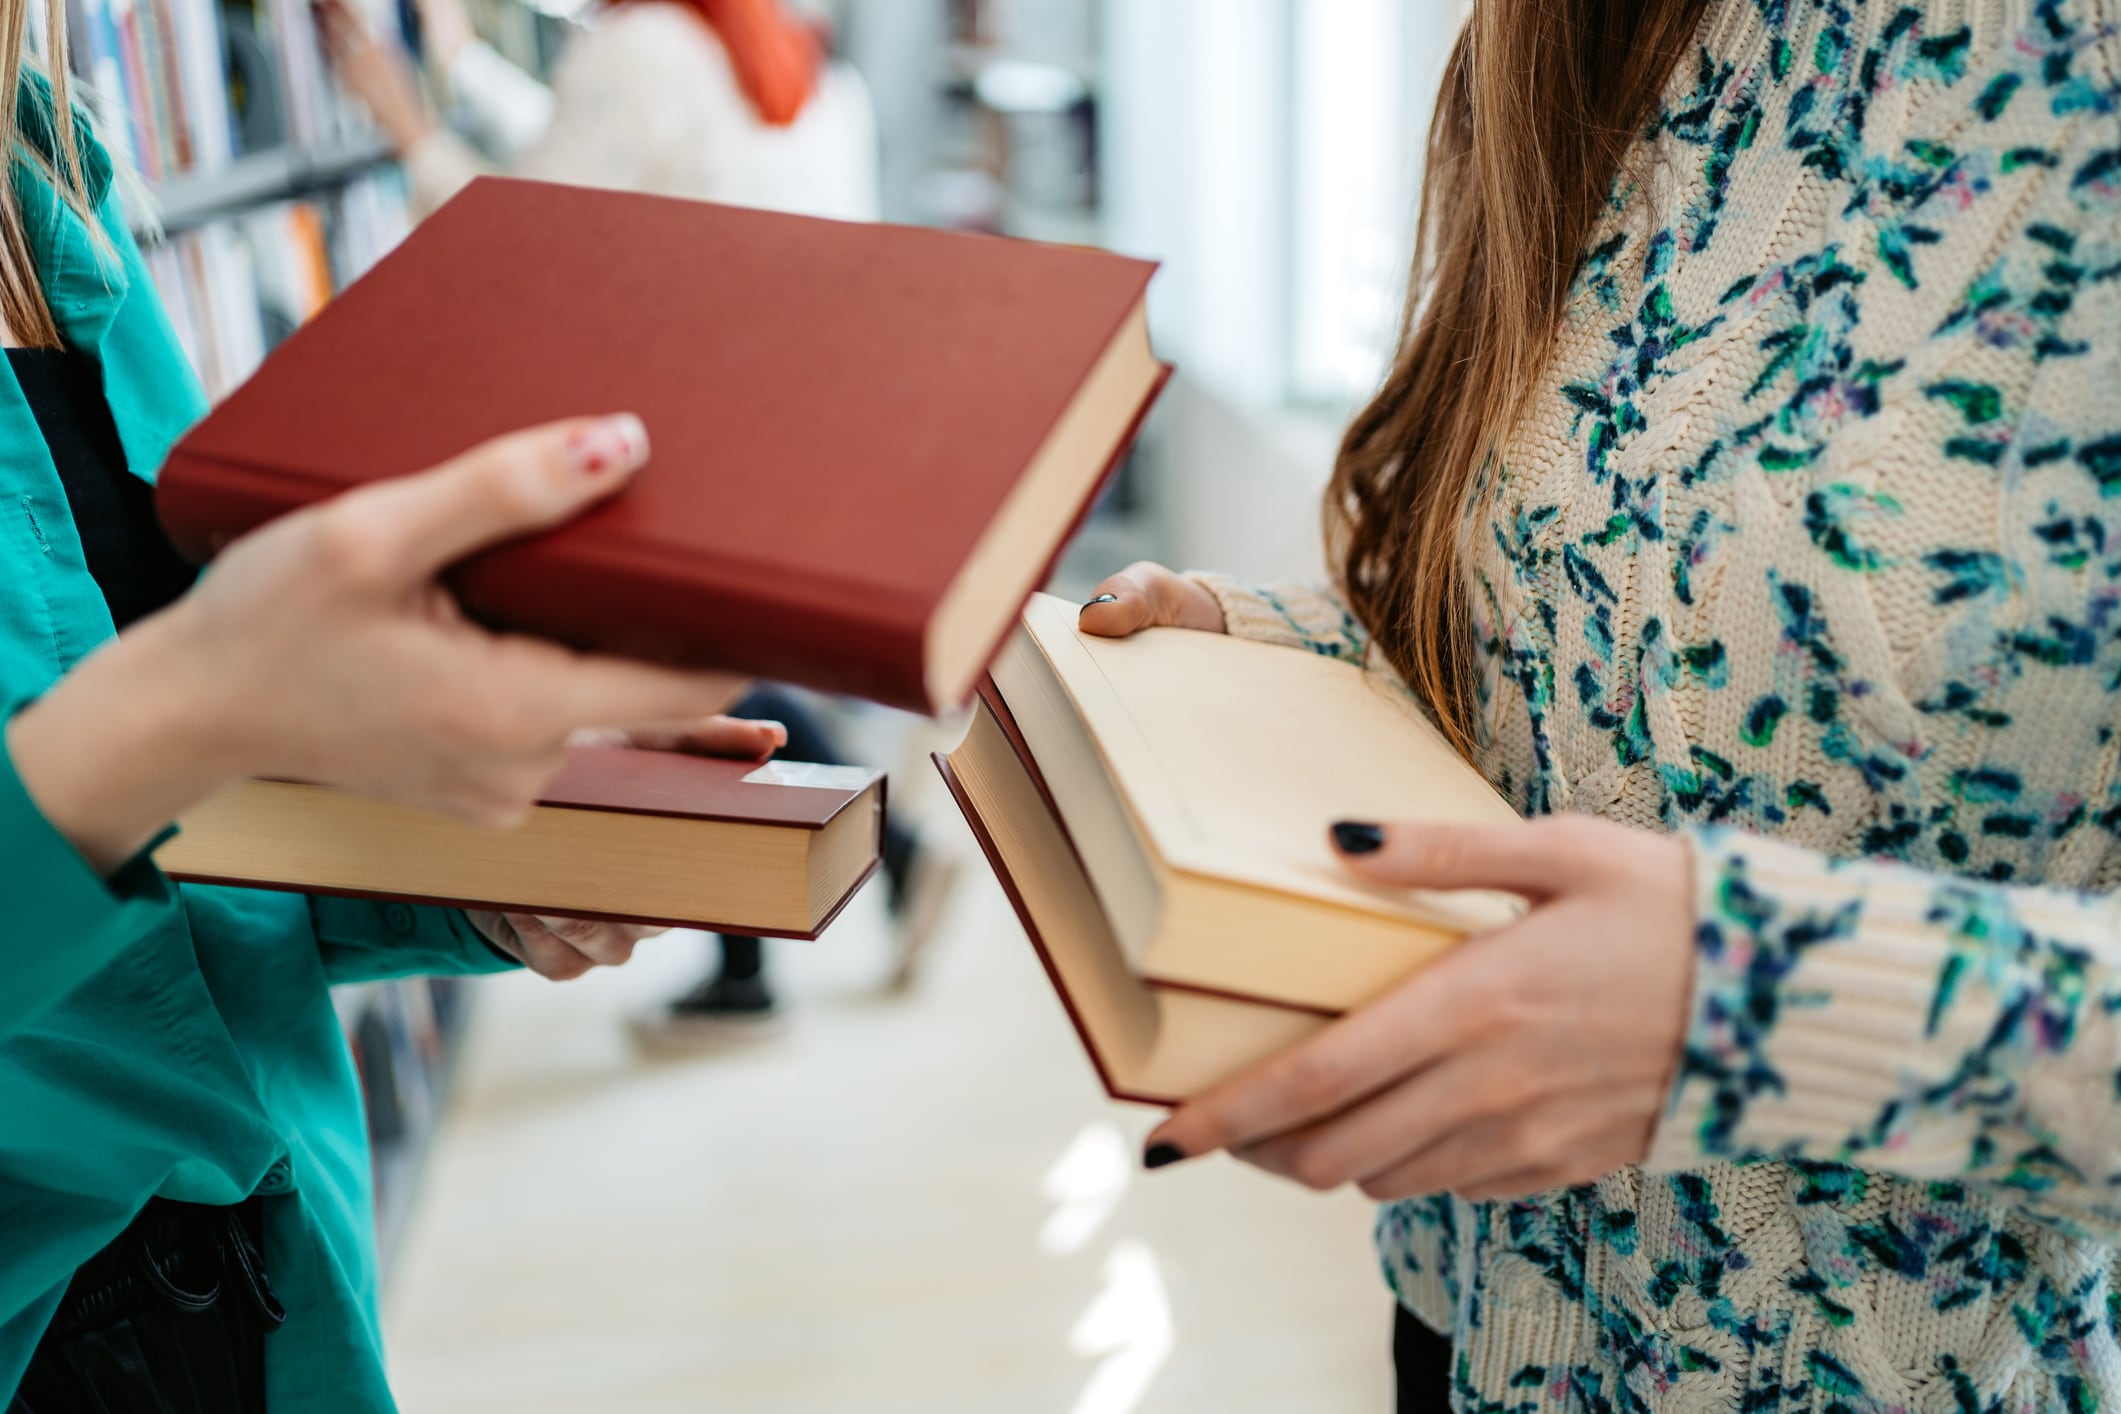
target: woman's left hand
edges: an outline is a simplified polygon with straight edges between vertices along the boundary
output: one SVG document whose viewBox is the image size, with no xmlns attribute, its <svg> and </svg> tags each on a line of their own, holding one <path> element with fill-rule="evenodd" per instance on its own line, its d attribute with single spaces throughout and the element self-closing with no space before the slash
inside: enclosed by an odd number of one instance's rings
<svg viewBox="0 0 2121 1414">
<path fill-rule="evenodd" d="M 594 920 L 468 910 L 467 917 L 494 946 L 550 981 L 572 981 L 598 966 L 621 966 L 630 960 L 637 943 L 667 929 Z M 717 716 L 688 729 L 654 733 L 597 732 L 576 734 L 571 743 L 578 746 L 630 746 L 640 749 L 751 759 L 767 758 L 787 743 L 786 728 L 776 722 Z"/>
<path fill-rule="evenodd" d="M 1462 944 L 1377 1000 L 1259 1068 L 1186 1104 L 1149 1137 L 1145 1158 L 1152 1168 L 1219 1150 L 1320 1191 L 1351 1183 L 1379 1201 L 1445 1192 L 1476 1200 L 1516 1197 L 1588 1182 L 1645 1158 L 1681 1054 L 1691 993 L 1695 920 L 1690 850 L 1680 839 L 1583 817 L 1554 817 L 1501 827 L 1341 824 L 1333 832 L 1343 860 L 1365 878 L 1398 887 L 1500 889 L 1526 896 L 1532 907 L 1519 921 Z"/>
</svg>

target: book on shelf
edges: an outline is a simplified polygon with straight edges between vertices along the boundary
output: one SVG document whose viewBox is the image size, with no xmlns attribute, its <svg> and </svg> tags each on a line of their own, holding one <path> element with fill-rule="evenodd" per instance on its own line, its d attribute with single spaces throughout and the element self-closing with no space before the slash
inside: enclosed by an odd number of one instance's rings
<svg viewBox="0 0 2121 1414">
<path fill-rule="evenodd" d="M 483 829 L 442 816 L 313 785 L 280 781 L 245 781 L 186 814 L 155 860 L 171 877 L 185 881 L 779 936 L 816 938 L 878 867 L 885 785 L 880 772 L 799 763 L 742 761 L 616 748 L 578 748 L 522 826 L 511 829 Z"/>
<path fill-rule="evenodd" d="M 284 149 L 300 154 L 350 140 L 372 130 L 365 116 L 331 78 L 317 23 L 306 0 L 46 0 L 66 4 L 73 71 L 88 84 L 85 92 L 104 133 L 152 183 L 224 171 L 240 156 Z M 401 29 L 395 0 L 364 0 L 361 7 L 380 34 Z"/>
<path fill-rule="evenodd" d="M 166 213 L 179 230 L 148 243 L 147 264 L 173 325 L 210 398 L 223 396 L 251 373 L 272 347 L 399 240 L 411 223 L 396 175 L 354 171 L 331 193 L 299 198 L 290 189 L 315 162 L 373 131 L 328 74 L 307 0 L 46 0 L 67 6 L 72 66 L 104 141 L 148 179 L 160 210 L 127 211 L 137 229 L 153 234 Z M 398 28 L 396 0 L 364 0 L 375 25 Z"/>
<path fill-rule="evenodd" d="M 653 459 L 623 493 L 573 524 L 478 556 L 451 575 L 461 602 L 482 620 L 589 648 L 733 670 L 930 712 L 960 706 L 1124 451 L 1169 372 L 1150 347 L 1144 297 L 1153 266 L 1104 253 L 890 226 L 844 223 L 616 192 L 485 177 L 471 185 L 296 335 L 172 451 L 157 490 L 165 528 L 195 558 L 275 515 L 373 479 L 420 470 L 496 434 L 575 413 L 633 410 L 647 423 Z"/>
<path fill-rule="evenodd" d="M 993 669 L 964 742 L 937 763 L 1032 939 L 1108 1090 L 1117 1097 L 1166 1103 L 1186 1097 L 1261 1061 L 1392 986 L 1467 936 L 1506 923 L 1522 906 L 1506 894 L 1392 891 L 1364 884 L 1339 865 L 1326 841 L 1330 822 L 1346 817 L 1503 824 L 1519 817 L 1403 694 L 1352 664 L 1220 635 L 1157 628 L 1120 641 L 1078 633 L 1075 605 L 1039 595 Z"/>
<path fill-rule="evenodd" d="M 268 352 L 324 307 L 335 290 L 372 264 L 400 240 L 410 224 L 396 174 L 380 173 L 355 180 L 329 196 L 267 204 L 152 244 L 144 257 L 176 334 L 211 399 L 223 397 L 257 369 Z"/>
</svg>

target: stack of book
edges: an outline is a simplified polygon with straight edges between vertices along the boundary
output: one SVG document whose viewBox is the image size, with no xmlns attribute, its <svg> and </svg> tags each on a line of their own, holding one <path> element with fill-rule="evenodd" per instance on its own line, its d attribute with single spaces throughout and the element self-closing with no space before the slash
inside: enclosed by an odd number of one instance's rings
<svg viewBox="0 0 2121 1414">
<path fill-rule="evenodd" d="M 1080 634 L 1075 606 L 1041 595 L 995 664 L 965 742 L 936 762 L 1017 910 L 1106 1088 L 1115 1098 L 1171 1104 L 1231 1078 L 1383 993 L 1465 938 L 1509 922 L 1522 901 L 1490 892 L 1428 893 L 1366 886 L 1339 863 L 1326 841 L 1336 818 L 1503 825 L 1518 820 L 1513 808 L 1459 756 L 1405 693 L 1355 664 L 1216 634 L 1160 627 L 1121 641 Z"/>
<path fill-rule="evenodd" d="M 158 481 L 158 506 L 174 541 L 202 557 L 264 519 L 368 481 L 429 466 L 482 437 L 588 409 L 632 408 L 648 425 L 654 457 L 621 495 L 576 523 L 478 555 L 451 575 L 464 607 L 482 620 L 592 648 L 723 668 L 937 712 L 962 706 L 1124 451 L 1167 375 L 1147 335 L 1147 265 L 1100 253 L 780 215 L 580 188 L 491 179 L 477 182 L 314 318 L 178 446 Z M 608 751 L 582 754 L 521 830 L 485 831 L 295 781 L 247 782 L 190 814 L 157 859 L 178 878 L 279 889 L 814 937 L 878 865 L 883 785 L 869 774 Z M 385 1228 L 402 1183 L 392 1171 L 430 1122 L 446 1027 L 426 1023 L 419 999 L 372 991 L 349 1020 L 370 1100 Z"/>
</svg>

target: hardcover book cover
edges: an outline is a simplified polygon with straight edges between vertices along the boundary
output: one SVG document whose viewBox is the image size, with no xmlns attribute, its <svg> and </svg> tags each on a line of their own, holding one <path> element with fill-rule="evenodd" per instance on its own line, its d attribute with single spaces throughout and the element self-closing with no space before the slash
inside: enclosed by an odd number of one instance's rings
<svg viewBox="0 0 2121 1414">
<path fill-rule="evenodd" d="M 160 478 L 159 508 L 174 541 L 196 559 L 272 516 L 374 479 L 426 469 L 493 435 L 567 416 L 632 410 L 647 423 L 653 459 L 624 493 L 572 525 L 474 558 L 452 580 L 467 609 L 483 619 L 589 648 L 720 667 L 930 712 L 960 705 L 1125 449 L 1169 371 L 1149 350 L 1144 297 L 1153 266 L 1101 252 L 890 226 L 850 224 L 623 193 L 487 177 L 473 184 L 289 341 L 177 446 Z"/>
</svg>

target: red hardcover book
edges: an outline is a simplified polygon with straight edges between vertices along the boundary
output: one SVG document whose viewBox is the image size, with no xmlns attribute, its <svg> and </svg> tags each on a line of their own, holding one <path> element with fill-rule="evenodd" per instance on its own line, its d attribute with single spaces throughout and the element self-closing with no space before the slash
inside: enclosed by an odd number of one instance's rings
<svg viewBox="0 0 2121 1414">
<path fill-rule="evenodd" d="M 576 523 L 467 562 L 452 579 L 467 608 L 487 621 L 590 648 L 730 669 L 931 712 L 962 703 L 1127 445 L 1168 374 L 1149 346 L 1144 298 L 1153 266 L 1104 253 L 908 228 L 840 223 L 653 197 L 499 179 L 477 181 L 265 361 L 263 368 L 177 446 L 160 478 L 161 515 L 174 540 L 196 558 L 269 517 L 367 481 L 417 470 L 509 429 L 574 414 L 636 411 L 650 430 L 653 460 L 624 494 Z"/>
<path fill-rule="evenodd" d="M 617 748 L 578 748 L 524 825 L 495 830 L 318 786 L 278 781 L 246 781 L 189 812 L 155 860 L 173 878 L 195 882 L 805 938 L 816 937 L 878 867 L 886 782 L 880 773 L 857 768 L 721 759 Z"/>
</svg>

